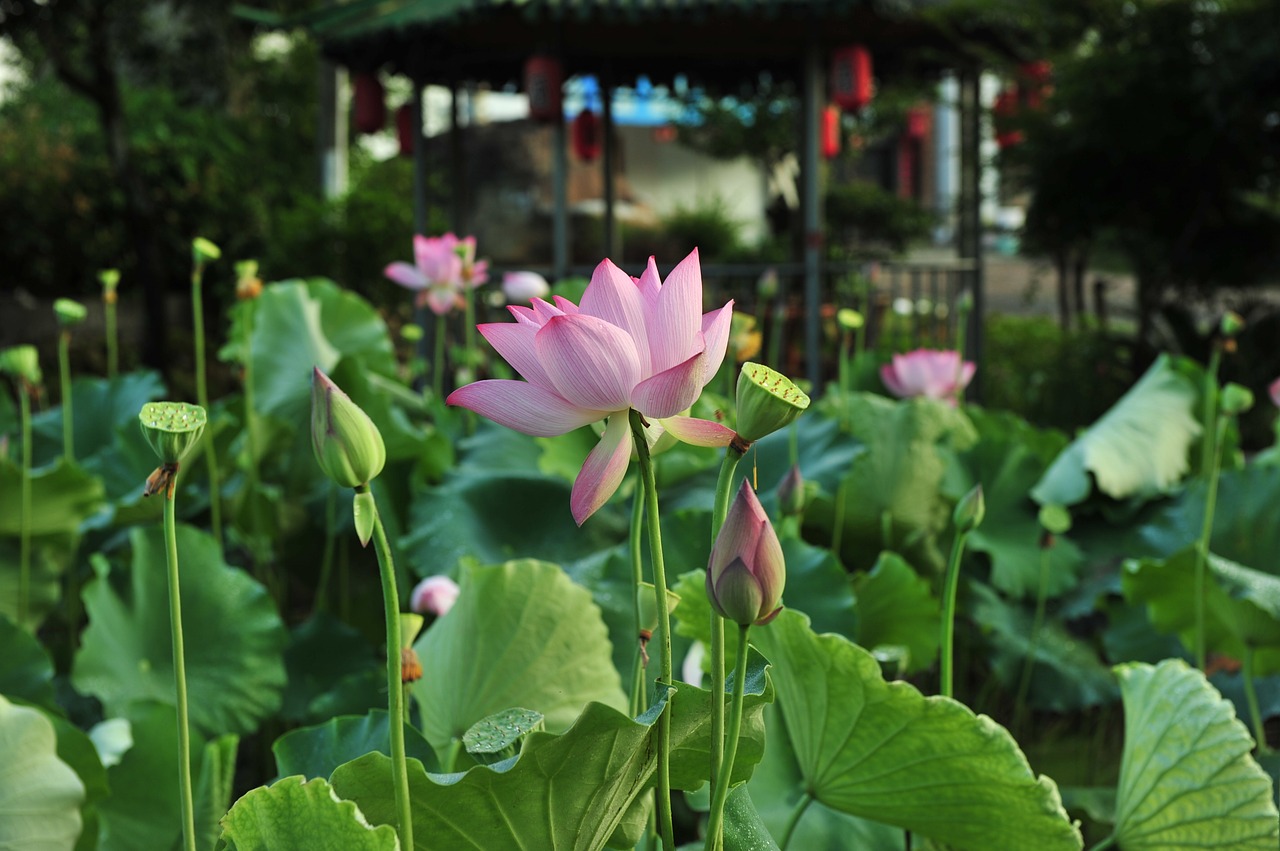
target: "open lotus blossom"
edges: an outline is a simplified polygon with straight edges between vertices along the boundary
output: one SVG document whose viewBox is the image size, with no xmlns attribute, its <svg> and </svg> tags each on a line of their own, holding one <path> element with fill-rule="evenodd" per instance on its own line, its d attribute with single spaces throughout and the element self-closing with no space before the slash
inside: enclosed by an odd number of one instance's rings
<svg viewBox="0 0 1280 851">
<path fill-rule="evenodd" d="M 386 277 L 407 288 L 418 291 L 417 306 L 427 306 L 438 315 L 445 315 L 458 304 L 460 294 L 464 287 L 473 288 L 487 281 L 487 261 L 475 261 L 475 237 L 460 239 L 450 233 L 440 237 L 427 237 L 419 235 L 414 236 L 415 264 L 400 262 L 390 263 L 384 270 Z"/>
<path fill-rule="evenodd" d="M 419 614 L 430 614 L 436 617 L 441 617 L 451 609 L 459 594 L 460 588 L 450 577 L 443 575 L 433 575 L 422 580 L 416 585 L 411 594 L 411 610 Z"/>
<path fill-rule="evenodd" d="M 956 395 L 968 385 L 975 373 L 975 363 L 968 361 L 961 362 L 959 353 L 953 350 L 934 350 L 920 349 L 904 354 L 895 354 L 891 363 L 883 366 L 880 372 L 883 383 L 893 395 L 899 398 L 924 397 L 949 401 L 954 405 Z"/>
<path fill-rule="evenodd" d="M 1268 388 L 1269 394 L 1271 399 L 1276 406 L 1280 408 L 1280 378 L 1278 378 L 1270 384 Z"/>
<path fill-rule="evenodd" d="M 448 397 L 447 404 L 466 407 L 516 431 L 537 436 L 556 436 L 597 421 L 608 420 L 601 440 L 588 456 L 572 488 L 571 509 L 576 522 L 581 524 L 614 494 L 627 469 L 633 446 L 628 412 L 633 408 L 651 422 L 658 420 L 667 432 L 682 441 L 705 446 L 725 446 L 733 439 L 733 431 L 717 423 L 683 416 L 721 365 L 727 348 L 733 301 L 703 315 L 700 263 L 695 249 L 661 281 L 653 257 L 640 278 L 632 278 L 606 259 L 596 268 L 579 306 L 557 295 L 553 304 L 535 297 L 530 307 L 508 305 L 516 322 L 478 325 L 482 334 L 525 380 L 486 379 L 459 388 Z"/>
<path fill-rule="evenodd" d="M 530 303 L 534 298 L 545 298 L 550 292 L 550 286 L 544 277 L 534 272 L 521 271 L 504 273 L 502 286 L 506 299 L 510 302 Z"/>
</svg>

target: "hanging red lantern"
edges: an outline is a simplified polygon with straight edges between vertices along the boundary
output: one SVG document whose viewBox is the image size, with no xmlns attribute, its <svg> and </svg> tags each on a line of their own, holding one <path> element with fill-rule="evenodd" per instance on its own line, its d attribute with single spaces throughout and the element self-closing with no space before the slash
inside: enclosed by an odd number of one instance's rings
<svg viewBox="0 0 1280 851">
<path fill-rule="evenodd" d="M 823 156 L 829 160 L 834 158 L 839 154 L 841 147 L 841 113 L 839 107 L 833 105 L 829 105 L 823 110 L 821 130 L 821 147 Z"/>
<path fill-rule="evenodd" d="M 600 155 L 602 146 L 601 138 L 600 121 L 590 108 L 585 108 L 574 120 L 571 127 L 571 137 L 574 154 L 581 160 L 585 162 L 592 162 Z"/>
<path fill-rule="evenodd" d="M 932 116 L 928 107 L 922 105 L 910 108 L 906 114 L 906 133 L 911 139 L 924 140 L 929 134 Z"/>
<path fill-rule="evenodd" d="M 1017 91 L 1007 89 L 999 94 L 993 103 L 993 123 L 997 145 L 1001 150 L 1020 143 L 1025 139 L 1023 133 L 1019 130 L 1010 126 L 1018 110 Z"/>
<path fill-rule="evenodd" d="M 561 113 L 562 102 L 563 68 L 558 58 L 542 55 L 534 55 L 527 60 L 524 67 L 524 87 L 528 97 L 530 117 L 537 121 L 555 121 Z"/>
<path fill-rule="evenodd" d="M 829 82 L 832 100 L 844 111 L 858 112 L 870 103 L 872 96 L 872 61 L 870 52 L 863 45 L 854 45 L 836 50 L 833 55 Z"/>
<path fill-rule="evenodd" d="M 412 157 L 414 149 L 414 139 L 413 110 L 411 104 L 405 103 L 398 108 L 395 115 L 397 138 L 399 145 L 399 156 L 404 157 Z"/>
<path fill-rule="evenodd" d="M 357 133 L 370 134 L 383 130 L 386 122 L 386 111 L 383 86 L 375 73 L 360 73 L 353 78 L 354 100 L 354 122 Z"/>
<path fill-rule="evenodd" d="M 907 199 L 915 199 L 917 195 L 917 180 L 918 162 L 921 145 L 920 139 L 912 136 L 908 133 L 899 137 L 897 147 L 897 193 L 900 198 Z"/>
<path fill-rule="evenodd" d="M 1052 91 L 1052 66 L 1050 62 L 1042 60 L 1022 64 L 1018 70 L 1018 81 L 1017 88 L 1018 98 L 1022 105 L 1029 109 L 1039 109 Z"/>
</svg>

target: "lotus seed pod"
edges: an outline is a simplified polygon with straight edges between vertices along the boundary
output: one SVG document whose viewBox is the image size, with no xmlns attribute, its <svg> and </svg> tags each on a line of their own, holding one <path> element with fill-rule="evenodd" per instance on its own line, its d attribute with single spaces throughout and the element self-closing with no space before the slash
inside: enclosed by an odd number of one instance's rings
<svg viewBox="0 0 1280 851">
<path fill-rule="evenodd" d="M 221 251 L 219 247 L 211 241 L 202 237 L 197 237 L 192 241 L 193 263 L 198 266 L 219 259 L 221 255 Z"/>
<path fill-rule="evenodd" d="M 327 476 L 341 486 L 355 488 L 365 485 L 380 473 L 385 463 L 385 446 L 379 431 L 370 418 L 325 374 L 317 368 L 313 370 L 311 427 L 313 448 L 318 462 Z"/>
<path fill-rule="evenodd" d="M 1245 327 L 1245 321 L 1237 312 L 1228 310 L 1223 315 L 1220 322 L 1220 331 L 1223 337 L 1230 338 L 1236 337 Z"/>
<path fill-rule="evenodd" d="M 99 272 L 98 279 L 105 290 L 115 290 L 118 284 L 121 276 L 119 269 L 104 269 Z"/>
<path fill-rule="evenodd" d="M 138 417 L 143 434 L 163 465 L 176 465 L 199 442 L 207 422 L 207 413 L 202 406 L 178 402 L 155 402 L 144 404 Z"/>
<path fill-rule="evenodd" d="M 859 312 L 851 308 L 842 308 L 837 313 L 837 320 L 840 325 L 846 329 L 855 330 L 863 327 L 865 321 L 863 315 Z"/>
<path fill-rule="evenodd" d="M 737 384 L 737 433 L 748 443 L 753 442 L 790 424 L 810 405 L 810 398 L 788 378 L 765 365 L 748 362 L 743 364 Z"/>
<path fill-rule="evenodd" d="M 953 512 L 953 521 L 958 532 L 962 534 L 970 532 L 981 524 L 985 514 L 985 506 L 982 485 L 978 484 L 960 499 Z"/>
<path fill-rule="evenodd" d="M 400 644 L 402 648 L 411 647 L 425 623 L 425 618 L 419 614 L 402 612 L 400 616 Z"/>
<path fill-rule="evenodd" d="M 0 352 L 0 371 L 33 386 L 38 386 L 42 381 L 42 377 L 37 350 L 32 345 L 18 345 Z"/>
<path fill-rule="evenodd" d="M 65 298 L 59 298 L 54 303 L 53 307 L 60 326 L 65 329 L 70 328 L 83 322 L 88 314 L 84 305 L 76 301 Z"/>
<path fill-rule="evenodd" d="M 642 632 L 652 633 L 657 627 L 659 622 L 657 607 L 655 586 L 651 583 L 640 582 L 636 592 L 640 611 L 640 619 L 639 626 Z M 669 615 L 675 611 L 680 601 L 680 595 L 668 590 L 667 595 L 667 610 Z"/>
<path fill-rule="evenodd" d="M 1252 408 L 1254 403 L 1254 394 L 1247 388 L 1233 382 L 1228 384 L 1222 389 L 1221 402 L 1221 412 L 1228 416 L 1237 416 L 1246 412 Z"/>
<path fill-rule="evenodd" d="M 1056 535 L 1062 535 L 1070 530 L 1072 523 L 1070 512 L 1065 506 L 1054 504 L 1048 504 L 1041 507 L 1038 513 L 1038 521 L 1045 530 Z"/>
</svg>

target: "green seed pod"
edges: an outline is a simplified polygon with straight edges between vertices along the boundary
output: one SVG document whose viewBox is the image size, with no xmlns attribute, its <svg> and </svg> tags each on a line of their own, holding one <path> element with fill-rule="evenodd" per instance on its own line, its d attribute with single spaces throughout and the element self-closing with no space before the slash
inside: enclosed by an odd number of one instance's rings
<svg viewBox="0 0 1280 851">
<path fill-rule="evenodd" d="M 842 327 L 853 330 L 863 327 L 865 321 L 863 315 L 859 312 L 851 308 L 843 308 L 837 311 L 837 321 Z"/>
<path fill-rule="evenodd" d="M 219 259 L 221 255 L 221 251 L 219 247 L 211 241 L 202 237 L 197 237 L 192 241 L 193 263 L 198 266 Z"/>
<path fill-rule="evenodd" d="M 1220 406 L 1222 413 L 1228 416 L 1237 416 L 1246 412 L 1252 408 L 1254 403 L 1254 394 L 1247 388 L 1233 382 L 1227 384 L 1222 390 Z"/>
<path fill-rule="evenodd" d="M 636 591 L 640 612 L 640 630 L 651 633 L 657 628 L 659 621 L 657 609 L 655 588 L 652 583 L 641 582 Z M 681 596 L 669 590 L 667 590 L 667 609 L 669 615 L 675 611 Z"/>
<path fill-rule="evenodd" d="M 970 532 L 981 524 L 985 514 L 985 505 L 982 487 L 979 483 L 963 497 L 958 502 L 953 512 L 953 521 L 958 532 L 962 534 Z"/>
<path fill-rule="evenodd" d="M 311 427 L 313 448 L 318 462 L 327 476 L 341 486 L 354 488 L 365 485 L 380 473 L 385 463 L 385 446 L 379 431 L 370 418 L 325 374 L 317 368 L 313 370 Z"/>
<path fill-rule="evenodd" d="M 417 342 L 423 339 L 424 332 L 421 326 L 411 323 L 407 323 L 401 327 L 400 331 L 402 339 L 409 342 Z"/>
<path fill-rule="evenodd" d="M 29 385 L 38 386 L 42 381 L 42 374 L 39 364 L 38 353 L 34 346 L 28 345 L 18 345 L 0 352 L 0 372 L 21 380 Z"/>
<path fill-rule="evenodd" d="M 737 432 L 744 441 L 753 442 L 790 424 L 810 405 L 810 398 L 788 378 L 765 365 L 748 362 L 743 364 L 737 384 Z"/>
<path fill-rule="evenodd" d="M 1062 535 L 1070 530 L 1072 523 L 1070 512 L 1065 506 L 1054 504 L 1048 504 L 1041 507 L 1038 513 L 1038 521 L 1045 530 L 1055 535 Z"/>
<path fill-rule="evenodd" d="M 104 269 L 99 272 L 98 279 L 105 290 L 115 290 L 119 282 L 121 275 L 119 269 Z"/>
<path fill-rule="evenodd" d="M 1220 322 L 1220 331 L 1223 337 L 1230 339 L 1235 337 L 1245 328 L 1245 321 L 1237 312 L 1228 310 L 1224 313 Z"/>
<path fill-rule="evenodd" d="M 402 648 L 411 647 L 425 622 L 425 618 L 419 614 L 402 612 L 400 616 L 400 644 Z"/>
<path fill-rule="evenodd" d="M 87 311 L 84 305 L 76 301 L 65 298 L 60 298 L 54 301 L 53 307 L 60 326 L 65 329 L 79 324 L 84 321 L 87 315 Z"/>
<path fill-rule="evenodd" d="M 155 402 L 145 404 L 140 411 L 139 420 L 144 436 L 155 452 L 163 465 L 176 465 L 199 442 L 207 422 L 207 413 L 202 406 L 178 402 Z"/>
</svg>

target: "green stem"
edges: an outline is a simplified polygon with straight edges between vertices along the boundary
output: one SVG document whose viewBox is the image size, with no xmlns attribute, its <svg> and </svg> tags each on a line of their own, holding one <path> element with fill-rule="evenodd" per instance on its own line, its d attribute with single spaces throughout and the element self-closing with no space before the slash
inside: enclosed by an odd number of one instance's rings
<svg viewBox="0 0 1280 851">
<path fill-rule="evenodd" d="M 395 794 L 398 816 L 398 831 L 401 849 L 414 849 L 414 844 L 404 737 L 404 703 L 400 659 L 400 604 L 396 583 L 395 567 L 383 523 L 374 505 L 374 540 L 379 562 L 385 614 L 389 703 L 388 708 Z M 365 485 L 357 488 L 358 492 L 369 487 Z"/>
<path fill-rule="evenodd" d="M 1041 547 L 1040 554 L 1039 577 L 1036 607 L 1031 630 L 1030 648 L 1022 669 L 1015 704 L 1015 729 L 1021 729 L 1021 722 L 1025 714 L 1025 706 L 1046 610 L 1047 585 L 1049 556 L 1049 547 Z"/>
<path fill-rule="evenodd" d="M 714 851 L 722 845 L 723 815 L 741 730 L 748 649 L 747 640 L 749 625 L 739 625 L 738 651 L 728 732 L 727 748 L 712 800 L 706 839 L 705 851 Z"/>
<path fill-rule="evenodd" d="M 210 407 L 208 396 L 206 370 L 206 356 L 202 296 L 202 283 L 203 263 L 196 263 L 192 273 L 192 302 L 195 357 L 195 373 L 198 404 L 208 411 Z M 215 449 L 211 437 L 206 436 L 203 442 L 208 479 L 212 533 L 221 550 L 223 546 L 220 497 L 220 480 Z"/>
<path fill-rule="evenodd" d="M 941 662 L 940 693 L 944 696 L 953 696 L 953 661 L 954 619 L 959 578 L 960 562 L 964 548 L 966 533 L 957 532 L 954 539 L 947 568 L 944 586 L 944 595 L 941 628 L 940 653 Z"/>
<path fill-rule="evenodd" d="M 712 608 L 710 614 L 711 640 L 709 651 L 711 666 L 712 712 L 709 778 L 711 789 L 715 787 L 723 758 L 725 713 L 723 695 L 725 679 L 725 620 Z M 726 448 L 715 492 L 711 536 L 713 546 L 727 515 L 735 471 L 746 451 L 734 445 Z"/>
<path fill-rule="evenodd" d="M 1242 675 L 1245 694 L 1247 703 L 1254 729 L 1254 734 L 1259 754 L 1271 751 L 1267 743 L 1265 728 L 1255 688 L 1254 675 L 1254 649 L 1250 644 L 1245 643 L 1242 664 Z"/>
<path fill-rule="evenodd" d="M 244 415 L 249 461 L 246 471 L 246 491 L 251 497 L 257 489 L 258 473 L 258 452 L 252 347 L 253 332 L 256 309 L 256 300 L 250 300 L 245 305 L 245 315 L 243 345 L 243 389 Z M 257 512 L 250 512 L 251 518 L 256 518 Z"/>
<path fill-rule="evenodd" d="M 807 809 L 814 802 L 814 797 L 810 792 L 806 791 L 790 814 L 780 844 L 780 851 L 786 851 L 801 818 Z"/>
<path fill-rule="evenodd" d="M 480 354 L 475 344 L 475 324 L 474 289 L 468 284 L 465 288 L 464 299 L 465 337 L 464 337 L 467 355 L 467 365 L 472 369 L 472 379 L 478 378 L 478 367 L 480 360 Z"/>
<path fill-rule="evenodd" d="M 631 714 L 633 718 L 639 715 L 643 710 L 645 686 L 644 681 L 643 656 L 640 645 L 641 631 L 644 627 L 639 596 L 643 575 L 642 540 L 642 526 L 644 514 L 644 490 L 638 486 L 634 495 L 629 536 L 629 551 L 632 569 L 633 584 L 632 589 L 633 612 L 637 645 L 635 650 L 630 702 Z"/>
<path fill-rule="evenodd" d="M 180 797 L 182 810 L 184 847 L 188 851 L 196 851 L 193 792 L 190 755 L 190 741 L 179 576 L 178 554 L 176 537 L 175 498 L 168 492 L 165 496 L 164 532 L 166 541 L 171 629 L 178 732 Z"/>
<path fill-rule="evenodd" d="M 1201 533 L 1197 542 L 1194 579 L 1195 621 L 1195 649 L 1198 668 L 1203 672 L 1206 668 L 1207 656 L 1205 632 L 1205 602 L 1207 579 L 1207 567 L 1217 494 L 1222 445 L 1222 428 L 1227 420 L 1223 419 L 1215 422 L 1215 433 L 1212 440 L 1213 446 L 1205 471 L 1208 476 L 1206 498 Z"/>
<path fill-rule="evenodd" d="M 114 379 L 118 372 L 118 339 L 116 305 L 114 299 L 104 300 L 107 365 L 107 379 Z"/>
<path fill-rule="evenodd" d="M 669 689 L 673 684 L 672 656 L 670 618 L 666 603 L 667 589 L 661 534 L 656 480 L 644 432 L 645 424 L 639 412 L 632 410 L 629 414 L 645 495 L 645 508 L 649 541 L 650 557 L 654 578 L 656 605 L 659 619 L 657 639 L 661 676 L 659 682 Z M 656 801 L 659 829 L 665 851 L 674 851 L 675 847 L 671 808 L 669 755 L 671 734 L 671 707 L 675 694 L 673 689 L 669 692 L 658 721 L 657 750 L 657 778 Z"/>
<path fill-rule="evenodd" d="M 1114 834 L 1108 836 L 1092 847 L 1089 851 L 1103 851 L 1114 846 L 1116 841 Z"/>
<path fill-rule="evenodd" d="M 29 614 L 32 504 L 31 481 L 32 449 L 32 424 L 29 391 L 24 381 L 19 380 L 18 385 L 22 439 L 21 461 L 20 566 L 17 611 L 19 626 L 26 626 Z"/>
<path fill-rule="evenodd" d="M 70 331 L 65 330 L 60 334 L 58 348 L 64 453 L 65 458 L 69 461 L 74 461 L 74 444 L 72 395 L 71 384 L 70 357 Z"/>
<path fill-rule="evenodd" d="M 437 315 L 433 363 L 433 391 L 437 401 L 443 400 L 443 389 L 446 325 L 446 319 L 444 315 Z"/>
</svg>

